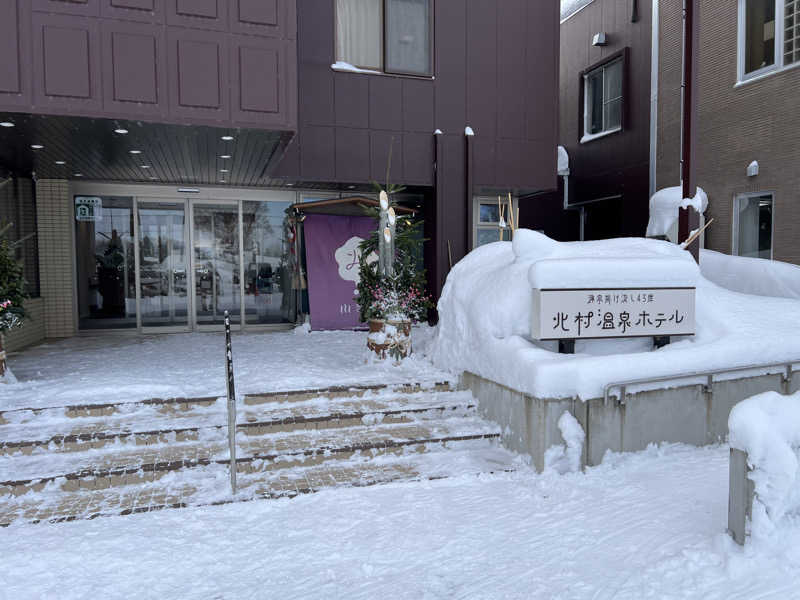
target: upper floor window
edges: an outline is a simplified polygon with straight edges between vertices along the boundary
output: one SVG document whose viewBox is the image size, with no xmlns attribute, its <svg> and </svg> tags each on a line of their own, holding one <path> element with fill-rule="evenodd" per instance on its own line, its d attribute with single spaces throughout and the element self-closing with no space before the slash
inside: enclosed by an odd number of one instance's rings
<svg viewBox="0 0 800 600">
<path fill-rule="evenodd" d="M 336 23 L 336 60 L 359 68 L 389 73 L 432 76 L 432 23 L 432 0 L 337 0 Z"/>
<path fill-rule="evenodd" d="M 739 0 L 739 80 L 743 80 L 788 66 L 800 61 L 800 0 Z"/>
<path fill-rule="evenodd" d="M 584 113 L 583 141 L 587 141 L 597 136 L 618 131 L 622 128 L 622 99 L 623 58 L 621 57 L 585 73 L 583 77 Z"/>
</svg>

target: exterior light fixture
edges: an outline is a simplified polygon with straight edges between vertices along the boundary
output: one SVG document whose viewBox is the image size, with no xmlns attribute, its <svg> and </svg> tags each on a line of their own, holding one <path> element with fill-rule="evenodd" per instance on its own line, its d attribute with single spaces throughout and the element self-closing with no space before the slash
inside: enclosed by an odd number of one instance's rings
<svg viewBox="0 0 800 600">
<path fill-rule="evenodd" d="M 141 168 L 144 169 L 150 169 L 150 166 L 148 165 L 141 165 Z"/>
<path fill-rule="evenodd" d="M 136 155 L 141 154 L 141 151 L 139 150 L 129 150 L 130 154 Z"/>
<path fill-rule="evenodd" d="M 66 163 L 66 162 L 62 160 L 58 160 L 54 162 L 56 163 L 54 164 L 59 165 L 65 165 Z"/>
<path fill-rule="evenodd" d="M 120 128 L 115 129 L 114 132 L 118 134 L 123 135 L 128 133 L 128 130 L 120 127 Z"/>
<path fill-rule="evenodd" d="M 83 174 L 79 173 L 74 173 L 73 176 L 76 177 L 83 177 Z"/>
<path fill-rule="evenodd" d="M 12 122 L 8 121 L 2 121 L 4 122 L 0 122 L 0 127 L 11 128 L 9 127 L 13 127 L 16 125 Z"/>
<path fill-rule="evenodd" d="M 227 173 L 230 171 L 227 169 L 220 169 L 220 172 L 223 173 Z"/>
<path fill-rule="evenodd" d="M 225 136 L 221 136 L 221 140 L 226 141 L 230 141 L 234 140 L 234 137 L 230 135 L 223 135 Z"/>
<path fill-rule="evenodd" d="M 43 145 L 37 144 L 32 144 L 30 147 L 35 150 L 43 149 L 44 147 Z"/>
<path fill-rule="evenodd" d="M 598 47 L 606 46 L 608 43 L 607 39 L 607 35 L 605 32 L 601 32 L 595 34 L 592 40 L 592 45 Z"/>
<path fill-rule="evenodd" d="M 747 168 L 747 177 L 756 177 L 759 173 L 759 163 L 756 161 L 752 161 Z"/>
<path fill-rule="evenodd" d="M 220 158 L 223 159 L 230 159 L 231 157 L 231 155 L 227 155 L 228 154 L 224 155 L 220 155 Z"/>
</svg>

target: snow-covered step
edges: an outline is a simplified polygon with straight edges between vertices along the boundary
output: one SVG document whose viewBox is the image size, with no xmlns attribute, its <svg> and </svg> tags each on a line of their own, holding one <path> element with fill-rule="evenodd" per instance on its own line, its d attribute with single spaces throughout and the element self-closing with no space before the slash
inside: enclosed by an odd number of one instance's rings
<svg viewBox="0 0 800 600">
<path fill-rule="evenodd" d="M 58 454 L 43 452 L 30 455 L 0 457 L 0 472 L 7 474 L 0 483 L 0 494 L 18 494 L 41 490 L 56 481 L 64 490 L 89 489 L 155 480 L 173 471 L 228 463 L 227 443 L 222 430 L 212 430 L 207 439 L 195 442 L 178 442 L 149 447 L 111 447 L 80 452 Z M 256 436 L 237 435 L 238 456 L 237 471 L 253 473 L 352 457 L 355 453 L 369 452 L 373 455 L 417 445 L 423 452 L 426 445 L 454 443 L 474 439 L 493 439 L 499 437 L 498 427 L 473 416 L 426 420 L 397 424 L 362 424 L 358 426 L 283 432 Z"/>
<path fill-rule="evenodd" d="M 0 454 L 33 453 L 44 448 L 57 452 L 75 452 L 120 443 L 148 445 L 198 440 L 209 435 L 207 430 L 221 430 L 226 422 L 226 403 L 221 399 L 174 414 L 165 414 L 155 406 L 140 406 L 136 411 L 130 407 L 125 412 L 101 417 L 65 418 L 56 411 L 22 423 L 0 425 Z M 295 430 L 353 426 L 363 422 L 401 423 L 426 417 L 440 417 L 446 414 L 465 414 L 474 409 L 475 401 L 469 392 L 414 392 L 403 394 L 386 391 L 374 391 L 343 398 L 318 397 L 292 401 L 275 401 L 261 405 L 240 407 L 237 412 L 238 430 L 253 435 Z"/>
<path fill-rule="evenodd" d="M 48 419 L 65 417 L 71 419 L 77 419 L 89 417 L 107 417 L 119 414 L 129 414 L 143 407 L 153 407 L 166 414 L 177 414 L 199 407 L 207 407 L 215 404 L 219 397 L 187 397 L 185 398 L 156 398 L 137 401 L 83 404 L 77 404 L 55 407 L 37 408 L 17 408 L 0 412 L 0 425 L 21 424 L 43 417 Z M 355 397 L 384 392 L 404 394 L 413 394 L 421 392 L 444 392 L 456 389 L 452 382 L 440 382 L 433 384 L 421 384 L 354 386 L 346 386 L 253 394 L 244 395 L 244 405 L 256 405 L 275 402 L 298 402 L 315 398 L 326 397 L 331 399 L 349 397 Z"/>
<path fill-rule="evenodd" d="M 520 459 L 491 440 L 483 439 L 463 442 L 456 447 L 434 444 L 424 453 L 408 450 L 373 456 L 363 453 L 341 460 L 310 466 L 298 466 L 267 473 L 244 473 L 239 476 L 239 490 L 236 496 L 231 496 L 227 483 L 227 465 L 213 464 L 197 469 L 173 472 L 167 477 L 141 484 L 70 492 L 64 492 L 55 481 L 38 491 L 22 495 L 0 496 L 0 526 L 20 521 L 47 521 L 51 522 L 144 512 L 153 510 L 228 503 L 268 498 L 278 498 L 319 491 L 327 487 L 373 485 L 395 481 L 431 479 L 513 470 Z"/>
</svg>

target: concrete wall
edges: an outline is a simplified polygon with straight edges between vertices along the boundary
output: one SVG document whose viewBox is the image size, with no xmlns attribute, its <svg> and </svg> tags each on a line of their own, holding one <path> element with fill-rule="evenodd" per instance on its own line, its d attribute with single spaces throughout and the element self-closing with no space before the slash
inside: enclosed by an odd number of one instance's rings
<svg viewBox="0 0 800 600">
<path fill-rule="evenodd" d="M 41 292 L 43 302 L 43 318 L 45 326 L 45 338 L 69 337 L 77 333 L 75 299 L 75 278 L 73 264 L 74 253 L 73 232 L 73 213 L 68 180 L 38 180 L 36 186 Z"/>
<path fill-rule="evenodd" d="M 733 205 L 735 195 L 750 192 L 774 192 L 774 227 L 773 246 L 775 259 L 800 264 L 800 243 L 794 226 L 800 218 L 800 150 L 794 125 L 798 116 L 797 90 L 800 86 L 800 69 L 789 69 L 737 87 L 737 1 L 699 0 L 699 27 L 700 43 L 698 58 L 697 183 L 709 194 L 710 204 L 707 216 L 716 220 L 706 233 L 706 247 L 729 254 L 732 250 Z M 681 0 L 661 0 L 657 186 L 679 185 L 680 175 Z M 760 162 L 760 174 L 752 178 L 746 177 L 746 167 L 753 159 Z"/>
<path fill-rule="evenodd" d="M 735 404 L 755 394 L 768 391 L 793 392 L 800 387 L 800 372 L 785 384 L 781 374 L 754 376 L 714 382 L 708 393 L 701 384 L 627 394 L 623 404 L 613 397 L 606 403 L 600 398 L 583 401 L 576 399 L 542 399 L 531 396 L 470 373 L 463 373 L 461 386 L 470 390 L 478 401 L 481 414 L 501 426 L 503 443 L 511 450 L 530 455 L 534 466 L 539 470 L 543 469 L 544 453 L 551 446 L 564 443 L 556 422 L 564 411 L 570 411 L 587 433 L 582 462 L 590 466 L 600 464 L 606 451 L 629 452 L 642 450 L 652 443 L 666 442 L 683 443 L 699 446 L 724 441 L 728 433 L 727 422 L 730 411 Z"/>
<path fill-rule="evenodd" d="M 44 300 L 41 298 L 35 298 L 25 302 L 25 307 L 29 317 L 25 322 L 23 326 L 8 333 L 4 337 L 4 347 L 6 351 L 11 352 L 17 351 L 29 346 L 44 341 L 45 335 Z"/>
</svg>

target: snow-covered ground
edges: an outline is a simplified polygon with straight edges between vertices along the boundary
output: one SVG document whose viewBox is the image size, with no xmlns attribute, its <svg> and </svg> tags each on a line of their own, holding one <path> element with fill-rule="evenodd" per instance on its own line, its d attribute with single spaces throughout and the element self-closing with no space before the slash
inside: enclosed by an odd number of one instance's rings
<svg viewBox="0 0 800 600">
<path fill-rule="evenodd" d="M 10 357 L 9 365 L 18 382 L 0 386 L 0 410 L 128 401 L 159 398 L 225 396 L 224 334 L 220 333 L 193 333 L 135 337 L 78 337 L 43 344 Z M 447 380 L 450 376 L 434 367 L 421 356 L 433 330 L 423 326 L 413 331 L 415 355 L 398 366 L 388 362 L 368 363 L 365 332 L 285 332 L 234 334 L 232 341 L 237 394 L 322 388 L 333 386 L 426 383 Z"/>
<path fill-rule="evenodd" d="M 610 455 L 602 465 L 574 475 L 536 474 L 524 468 L 514 473 L 359 488 L 334 489 L 290 500 L 260 501 L 216 507 L 176 510 L 50 525 L 13 526 L 0 531 L 0 598 L 19 600 L 31 598 L 364 598 L 537 598 L 588 599 L 619 598 L 800 599 L 800 522 L 785 528 L 768 540 L 739 549 L 724 533 L 727 513 L 727 447 L 694 448 L 671 445 L 626 455 Z"/>
</svg>

